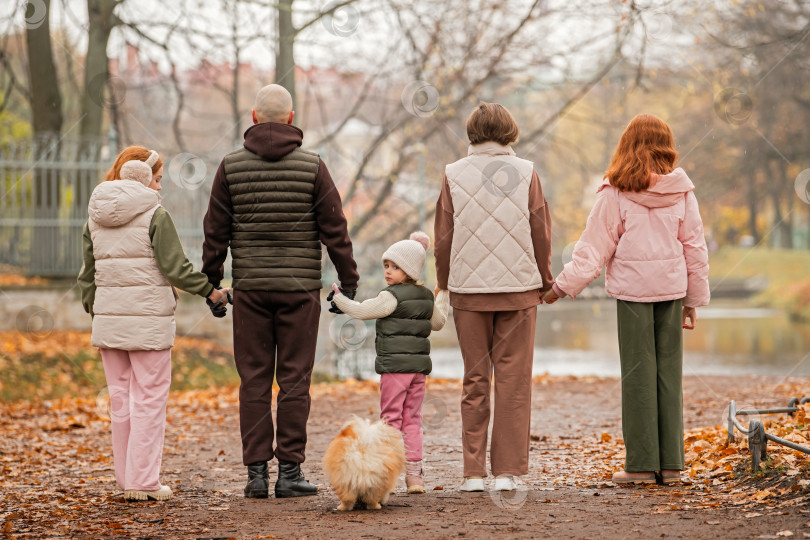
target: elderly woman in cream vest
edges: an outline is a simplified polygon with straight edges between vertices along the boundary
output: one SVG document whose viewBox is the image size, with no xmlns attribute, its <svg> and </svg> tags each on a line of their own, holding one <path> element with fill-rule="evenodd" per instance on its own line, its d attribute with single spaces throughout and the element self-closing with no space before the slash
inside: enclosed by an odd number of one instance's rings
<svg viewBox="0 0 810 540">
<path fill-rule="evenodd" d="M 531 378 L 537 306 L 543 292 L 551 288 L 553 280 L 550 259 L 551 227 L 549 211 L 533 163 L 517 157 L 510 145 L 518 140 L 519 130 L 511 114 L 502 105 L 482 102 L 470 115 L 466 125 L 470 144 L 467 156 L 447 166 L 435 218 L 435 249 L 438 290 L 448 289 L 465 370 L 461 403 L 464 477 L 461 491 L 483 491 L 485 486 L 488 427 L 490 419 L 490 391 L 493 372 L 495 377 L 494 412 L 490 459 L 496 490 L 507 491 L 517 489 L 513 477 L 528 474 L 531 396 Z"/>
<path fill-rule="evenodd" d="M 204 274 L 195 271 L 186 257 L 170 215 L 159 205 L 163 164 L 156 152 L 133 145 L 119 155 L 104 181 L 93 190 L 89 205 L 89 219 L 83 234 L 84 263 L 78 279 L 84 308 L 93 317 L 91 344 L 100 349 L 111 402 L 111 422 L 116 479 L 127 500 L 170 499 L 172 490 L 159 482 L 168 394 L 171 380 L 171 350 L 175 336 L 176 287 L 216 302 L 227 303 L 227 289 L 215 289 Z"/>
</svg>

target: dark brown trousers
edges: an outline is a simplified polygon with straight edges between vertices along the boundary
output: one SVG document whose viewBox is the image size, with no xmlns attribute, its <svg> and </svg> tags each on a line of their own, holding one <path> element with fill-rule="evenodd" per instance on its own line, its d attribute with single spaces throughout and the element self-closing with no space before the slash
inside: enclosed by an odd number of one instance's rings
<svg viewBox="0 0 810 540">
<path fill-rule="evenodd" d="M 236 366 L 241 379 L 239 402 L 240 424 L 244 464 L 270 460 L 275 455 L 280 461 L 304 463 L 307 438 L 306 428 L 311 402 L 309 392 L 315 355 L 321 306 L 319 291 L 299 292 L 245 291 L 235 290 L 233 296 L 234 353 Z M 277 399 L 276 446 L 274 453 L 274 427 L 271 409 L 274 374 L 279 388 Z"/>
</svg>

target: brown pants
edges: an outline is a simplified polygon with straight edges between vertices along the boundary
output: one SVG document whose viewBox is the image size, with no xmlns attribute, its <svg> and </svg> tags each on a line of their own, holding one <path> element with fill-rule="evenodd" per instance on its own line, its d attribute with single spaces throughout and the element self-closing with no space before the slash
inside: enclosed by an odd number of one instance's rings
<svg viewBox="0 0 810 540">
<path fill-rule="evenodd" d="M 304 462 L 307 437 L 306 427 L 311 403 L 309 392 L 316 347 L 321 306 L 319 291 L 297 292 L 242 291 L 235 289 L 233 313 L 235 362 L 241 381 L 239 396 L 239 410 L 244 464 L 270 460 L 275 455 L 279 460 L 300 463 Z M 276 449 L 273 451 L 274 429 L 271 409 L 274 374 L 279 387 L 277 401 Z"/>
<path fill-rule="evenodd" d="M 528 473 L 531 401 L 531 377 L 537 307 L 532 307 L 524 310 L 497 312 L 479 312 L 454 309 L 454 318 L 465 367 L 461 405 L 464 476 L 486 476 L 486 457 L 488 429 L 490 418 L 490 390 L 493 371 L 495 376 L 494 413 L 490 455 L 492 475 L 523 475 Z"/>
</svg>

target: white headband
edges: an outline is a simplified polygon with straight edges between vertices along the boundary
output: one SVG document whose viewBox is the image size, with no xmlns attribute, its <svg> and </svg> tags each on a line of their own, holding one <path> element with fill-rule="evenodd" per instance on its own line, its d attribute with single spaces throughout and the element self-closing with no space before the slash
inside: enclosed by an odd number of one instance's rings
<svg viewBox="0 0 810 540">
<path fill-rule="evenodd" d="M 150 155 L 145 161 L 145 163 L 151 167 L 153 167 L 159 158 L 159 154 L 155 151 L 154 150 L 150 150 Z"/>
</svg>

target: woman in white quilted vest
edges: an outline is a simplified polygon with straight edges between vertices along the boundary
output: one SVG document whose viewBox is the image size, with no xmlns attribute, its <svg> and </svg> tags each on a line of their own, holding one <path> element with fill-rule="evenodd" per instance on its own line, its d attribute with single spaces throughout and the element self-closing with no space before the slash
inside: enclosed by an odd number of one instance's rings
<svg viewBox="0 0 810 540">
<path fill-rule="evenodd" d="M 127 500 L 164 500 L 172 497 L 171 488 L 160 484 L 159 477 L 163 445 L 167 401 L 171 379 L 171 350 L 175 336 L 174 314 L 177 296 L 174 287 L 208 298 L 213 302 L 227 303 L 227 289 L 215 289 L 204 274 L 195 271 L 186 257 L 170 215 L 159 205 L 163 164 L 158 154 L 143 147 L 134 146 L 126 149 L 118 156 L 104 181 L 94 189 L 89 204 L 89 218 L 83 233 L 84 264 L 78 278 L 84 309 L 93 316 L 91 344 L 100 350 L 111 402 L 111 422 L 116 479 Z"/>
<path fill-rule="evenodd" d="M 464 480 L 461 491 L 483 491 L 485 486 L 491 381 L 494 373 L 494 410 L 490 454 L 490 469 L 495 479 L 495 490 L 510 491 L 517 488 L 513 477 L 528 474 L 531 397 L 531 378 L 537 306 L 542 303 L 541 296 L 554 283 L 551 268 L 551 224 L 549 210 L 533 163 L 517 157 L 510 145 L 518 140 L 519 129 L 512 115 L 498 103 L 480 103 L 467 120 L 467 132 L 470 142 L 467 156 L 447 166 L 435 218 L 435 249 L 438 290 L 449 289 L 453 315 L 464 364 L 464 375 L 461 408 Z"/>
</svg>

